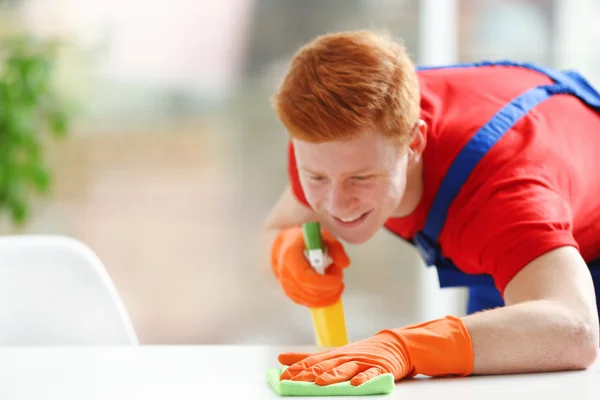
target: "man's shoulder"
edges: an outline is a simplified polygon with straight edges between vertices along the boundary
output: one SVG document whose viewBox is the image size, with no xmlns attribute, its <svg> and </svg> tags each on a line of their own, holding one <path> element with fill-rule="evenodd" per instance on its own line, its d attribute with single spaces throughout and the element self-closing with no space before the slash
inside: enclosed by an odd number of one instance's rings
<svg viewBox="0 0 600 400">
<path fill-rule="evenodd" d="M 462 78 L 467 79 L 478 79 L 481 77 L 485 79 L 498 78 L 500 79 L 510 77 L 511 81 L 515 79 L 544 84 L 551 82 L 551 79 L 541 71 L 543 67 L 538 66 L 526 63 L 521 63 L 508 60 L 504 61 L 481 61 L 450 64 L 433 65 L 429 66 L 425 65 L 415 67 L 418 76 L 423 79 L 442 79 L 447 78 L 458 79 Z M 499 82 L 510 85 L 512 82 Z"/>
<path fill-rule="evenodd" d="M 534 87 L 551 83 L 553 82 L 548 76 L 532 68 L 509 64 L 496 63 L 492 64 L 478 63 L 469 63 L 465 64 L 445 65 L 417 69 L 417 74 L 420 84 L 421 94 L 424 101 L 424 107 L 431 103 L 435 103 L 444 108 L 459 107 L 468 112 L 469 106 L 481 109 L 482 107 L 491 106 L 497 107 Z"/>
</svg>

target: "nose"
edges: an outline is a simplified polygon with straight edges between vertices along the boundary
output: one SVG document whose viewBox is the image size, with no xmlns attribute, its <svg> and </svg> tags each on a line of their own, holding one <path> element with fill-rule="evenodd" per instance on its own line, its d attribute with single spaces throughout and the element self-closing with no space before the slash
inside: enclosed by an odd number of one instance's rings
<svg viewBox="0 0 600 400">
<path fill-rule="evenodd" d="M 352 211 L 358 206 L 359 200 L 352 189 L 347 186 L 344 182 L 336 182 L 330 186 L 328 201 L 328 208 L 330 213 L 336 216 L 341 217 L 346 216 L 343 214 Z"/>
</svg>

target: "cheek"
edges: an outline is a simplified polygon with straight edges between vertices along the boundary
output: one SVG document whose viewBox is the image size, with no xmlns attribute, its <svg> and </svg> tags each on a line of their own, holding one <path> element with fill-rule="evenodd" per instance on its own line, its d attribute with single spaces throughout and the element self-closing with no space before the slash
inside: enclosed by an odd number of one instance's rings
<svg viewBox="0 0 600 400">
<path fill-rule="evenodd" d="M 305 182 L 301 180 L 301 183 L 304 194 L 309 204 L 314 207 L 319 205 L 325 198 L 327 193 L 326 189 L 326 185 L 315 184 L 310 182 Z"/>
<path fill-rule="evenodd" d="M 381 204 L 383 207 L 388 205 L 394 207 L 399 203 L 404 194 L 405 186 L 405 182 L 401 180 L 390 180 L 373 187 L 368 193 L 365 193 L 365 198 L 368 198 L 372 202 Z"/>
<path fill-rule="evenodd" d="M 402 166 L 398 166 L 395 174 L 391 176 L 388 182 L 388 196 L 395 199 L 399 199 L 402 198 L 406 189 L 406 175 Z"/>
<path fill-rule="evenodd" d="M 366 186 L 362 187 L 356 191 L 358 197 L 362 203 L 367 203 L 371 205 L 376 205 L 384 202 L 387 197 L 389 197 L 390 188 L 388 182 L 378 182 L 380 183 L 373 184 Z"/>
<path fill-rule="evenodd" d="M 406 180 L 401 178 L 397 178 L 390 182 L 388 193 L 389 191 L 389 196 L 395 199 L 399 199 L 403 197 L 406 187 Z"/>
</svg>

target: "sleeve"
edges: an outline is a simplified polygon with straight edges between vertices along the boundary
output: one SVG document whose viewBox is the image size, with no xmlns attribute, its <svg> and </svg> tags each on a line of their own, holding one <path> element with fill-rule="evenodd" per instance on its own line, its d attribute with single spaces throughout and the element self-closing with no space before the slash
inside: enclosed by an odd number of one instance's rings
<svg viewBox="0 0 600 400">
<path fill-rule="evenodd" d="M 288 148 L 288 177 L 290 185 L 294 194 L 299 201 L 304 205 L 309 206 L 308 202 L 303 191 L 300 181 L 298 172 L 293 145 L 292 141 L 289 141 Z"/>
<path fill-rule="evenodd" d="M 488 190 L 488 194 L 469 202 L 458 211 L 448 231 L 448 237 L 454 237 L 453 243 L 449 246 L 452 258 L 457 266 L 465 265 L 465 272 L 486 273 L 492 275 L 499 291 L 502 295 L 506 286 L 519 271 L 536 258 L 558 247 L 567 246 L 579 247 L 573 235 L 573 219 L 570 204 L 548 184 L 534 178 L 523 178 L 509 182 L 503 182 L 502 187 Z"/>
</svg>

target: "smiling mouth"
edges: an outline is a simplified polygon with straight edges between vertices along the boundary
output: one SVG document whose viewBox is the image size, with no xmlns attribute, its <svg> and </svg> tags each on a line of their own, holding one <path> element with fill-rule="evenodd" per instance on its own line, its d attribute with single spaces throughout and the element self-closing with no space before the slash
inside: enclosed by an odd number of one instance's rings
<svg viewBox="0 0 600 400">
<path fill-rule="evenodd" d="M 344 218 L 340 218 L 332 215 L 332 218 L 339 224 L 343 226 L 353 226 L 358 224 L 364 220 L 370 214 L 371 210 L 355 217 Z"/>
</svg>

